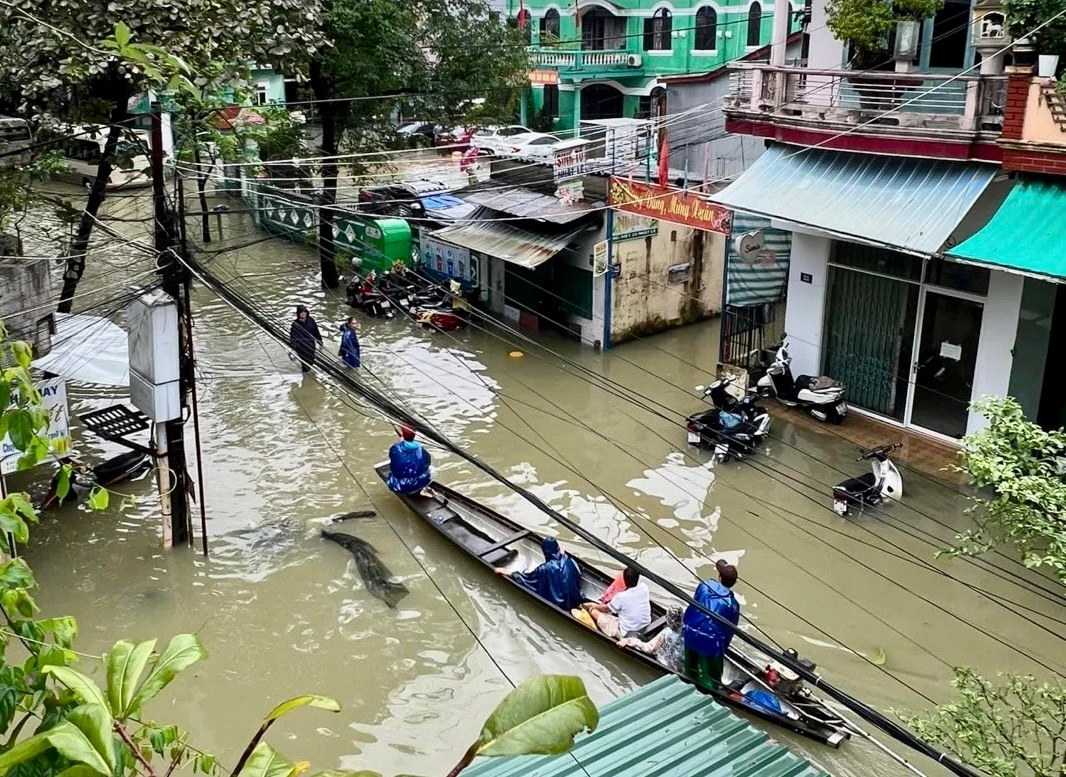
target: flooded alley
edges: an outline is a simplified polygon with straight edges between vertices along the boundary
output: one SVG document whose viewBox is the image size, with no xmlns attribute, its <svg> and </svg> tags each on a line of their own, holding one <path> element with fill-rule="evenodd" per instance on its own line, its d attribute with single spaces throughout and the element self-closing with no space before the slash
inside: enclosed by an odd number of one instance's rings
<svg viewBox="0 0 1066 777">
<path fill-rule="evenodd" d="M 44 515 L 28 549 L 45 614 L 74 614 L 82 627 L 79 650 L 101 654 L 117 638 L 146 639 L 195 630 L 210 656 L 157 702 L 158 717 L 182 723 L 228 767 L 274 703 L 301 693 L 326 693 L 342 703 L 340 714 L 305 709 L 271 731 L 278 750 L 321 768 L 370 769 L 386 773 L 442 774 L 477 736 L 483 719 L 511 686 L 536 673 L 577 673 L 600 704 L 651 680 L 651 671 L 531 604 L 443 541 L 391 494 L 373 470 L 397 435 L 389 421 L 323 374 L 302 374 L 285 349 L 201 285 L 193 284 L 195 327 L 210 552 L 161 550 L 154 484 L 149 476 L 124 488 L 137 499 L 103 512 L 68 506 Z M 687 589 L 714 572 L 712 558 L 727 557 L 741 570 L 737 591 L 750 628 L 814 661 L 826 679 L 880 710 L 924 710 L 951 697 L 951 667 L 968 664 L 984 672 L 1066 673 L 1066 590 L 1000 553 L 975 562 L 934 557 L 967 522 L 963 491 L 906 467 L 904 502 L 843 519 L 832 513 L 832 484 L 866 471 L 852 444 L 828 427 L 814 431 L 775 417 L 767 452 L 748 461 L 717 464 L 688 445 L 675 417 L 696 411 L 717 362 L 718 324 L 713 320 L 598 352 L 551 333 L 537 333 L 534 344 L 500 328 L 471 327 L 453 334 L 418 329 L 403 317 L 360 320 L 365 382 L 402 400 L 442 432 L 614 546 Z M 226 215 L 225 240 L 208 245 L 199 258 L 221 280 L 278 323 L 287 323 L 298 303 L 309 306 L 335 354 L 339 325 L 350 313 L 341 293 L 320 290 L 314 251 L 261 233 L 245 214 Z M 377 514 L 342 526 L 371 544 L 411 593 L 393 610 L 366 591 L 349 553 L 319 535 L 331 517 L 361 508 Z M 432 448 L 436 478 L 527 525 L 575 542 L 530 505 L 466 463 Z M 117 244 L 92 255 L 77 312 L 118 313 L 108 301 L 132 282 L 146 282 L 153 259 Z M 834 751 L 768 728 L 838 777 L 892 777 L 907 773 L 857 740 Z M 116 195 L 103 206 L 103 223 L 144 244 L 147 200 Z M 70 386 L 72 416 L 125 398 L 119 391 Z M 76 446 L 89 459 L 118 451 L 76 431 Z"/>
</svg>

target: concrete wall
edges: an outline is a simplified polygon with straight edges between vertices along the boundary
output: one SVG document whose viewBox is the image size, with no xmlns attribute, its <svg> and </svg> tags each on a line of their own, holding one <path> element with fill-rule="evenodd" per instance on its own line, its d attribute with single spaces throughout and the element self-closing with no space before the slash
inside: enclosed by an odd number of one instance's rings
<svg viewBox="0 0 1066 777">
<path fill-rule="evenodd" d="M 700 250 L 697 230 L 661 220 L 658 234 L 650 237 L 613 243 L 613 262 L 621 264 L 621 274 L 614 282 L 612 298 L 612 342 L 617 343 L 702 319 L 721 312 L 721 305 L 726 237 L 720 234 L 700 231 L 703 245 Z M 673 283 L 669 282 L 669 267 L 689 263 L 689 272 L 686 280 Z"/>
<path fill-rule="evenodd" d="M 1020 313 L 1024 278 L 1020 275 L 998 271 L 991 271 L 989 290 L 984 306 L 971 401 L 986 396 L 1008 396 L 1013 356 L 1013 352 Z M 967 434 L 987 427 L 986 418 L 971 411 L 967 425 Z"/>
<path fill-rule="evenodd" d="M 51 260 L 44 258 L 28 260 L 15 255 L 20 253 L 16 240 L 11 235 L 0 235 L 0 317 L 7 328 L 9 340 L 25 340 L 33 346 L 35 359 L 48 354 L 51 349 L 51 336 L 55 330 L 53 314 L 55 303 L 51 278 Z"/>
<path fill-rule="evenodd" d="M 586 318 L 575 315 L 569 316 L 569 322 L 580 328 L 580 338 L 583 344 L 591 345 L 598 342 L 602 344 L 604 337 L 605 289 L 605 276 L 592 278 L 592 318 Z M 551 261 L 565 263 L 591 272 L 593 268 L 593 254 L 596 243 L 606 239 L 606 229 L 602 225 L 599 229 L 583 233 L 578 240 Z"/>
<path fill-rule="evenodd" d="M 793 232 L 784 329 L 788 336 L 789 352 L 793 359 L 792 370 L 795 375 L 807 374 L 812 375 L 821 373 L 822 348 L 828 268 L 832 241 L 825 237 Z"/>
</svg>

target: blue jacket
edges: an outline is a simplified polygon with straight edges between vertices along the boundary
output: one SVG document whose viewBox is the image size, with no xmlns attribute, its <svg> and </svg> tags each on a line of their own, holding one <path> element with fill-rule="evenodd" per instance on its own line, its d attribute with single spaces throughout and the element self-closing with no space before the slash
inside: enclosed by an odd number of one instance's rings
<svg viewBox="0 0 1066 777">
<path fill-rule="evenodd" d="M 358 368 L 361 362 L 360 357 L 360 344 L 357 336 L 355 332 L 346 326 L 342 335 L 340 347 L 340 355 L 344 361 L 348 366 Z"/>
<path fill-rule="evenodd" d="M 542 542 L 545 561 L 530 573 L 516 572 L 511 575 L 514 580 L 550 602 L 568 612 L 580 606 L 583 600 L 580 588 L 580 571 L 575 561 L 569 556 L 562 553 L 555 538 L 545 538 Z"/>
<path fill-rule="evenodd" d="M 684 615 L 684 635 L 685 647 L 693 652 L 712 657 L 724 656 L 733 636 L 733 632 L 708 616 L 694 605 L 689 605 Z M 699 604 L 734 625 L 738 625 L 740 610 L 739 605 L 732 591 L 716 580 L 709 580 L 700 583 L 693 597 Z"/>
<path fill-rule="evenodd" d="M 386 485 L 395 493 L 415 494 L 430 485 L 432 479 L 430 467 L 430 455 L 421 444 L 415 441 L 400 440 L 389 448 L 390 472 Z"/>
</svg>

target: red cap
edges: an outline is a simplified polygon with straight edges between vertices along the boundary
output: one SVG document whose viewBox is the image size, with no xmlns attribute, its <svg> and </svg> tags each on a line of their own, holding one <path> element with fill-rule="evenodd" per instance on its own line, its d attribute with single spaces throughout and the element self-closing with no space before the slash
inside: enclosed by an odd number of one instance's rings
<svg viewBox="0 0 1066 777">
<path fill-rule="evenodd" d="M 410 428 L 406 426 L 401 426 L 401 435 L 404 440 L 409 441 L 413 441 L 415 437 L 415 431 Z"/>
</svg>

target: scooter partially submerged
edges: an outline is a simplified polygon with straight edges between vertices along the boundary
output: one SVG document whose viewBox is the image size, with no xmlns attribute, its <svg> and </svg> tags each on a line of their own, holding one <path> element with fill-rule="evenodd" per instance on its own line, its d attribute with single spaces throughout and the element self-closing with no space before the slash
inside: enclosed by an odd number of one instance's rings
<svg viewBox="0 0 1066 777">
<path fill-rule="evenodd" d="M 845 480 L 834 487 L 833 492 L 834 501 L 833 509 L 840 516 L 847 516 L 852 508 L 856 508 L 861 512 L 868 506 L 875 506 L 887 499 L 900 500 L 903 494 L 903 486 L 900 472 L 889 457 L 892 452 L 902 447 L 902 442 L 891 445 L 883 445 L 870 450 L 861 449 L 857 461 L 867 460 L 871 462 L 871 472 L 858 477 Z"/>
<path fill-rule="evenodd" d="M 395 314 L 391 303 L 384 293 L 375 286 L 375 276 L 372 271 L 365 279 L 356 274 L 345 290 L 349 306 L 362 311 L 372 317 L 379 317 L 392 318 Z"/>
<path fill-rule="evenodd" d="M 77 461 L 72 462 L 72 471 L 70 475 L 68 492 L 63 499 L 59 499 L 58 490 L 60 476 L 59 472 L 54 476 L 41 507 L 47 509 L 68 501 L 78 501 L 96 486 L 108 487 L 134 478 L 152 467 L 151 457 L 144 452 L 130 451 L 113 457 L 91 467 Z"/>
<path fill-rule="evenodd" d="M 752 454 L 767 437 L 770 427 L 770 416 L 766 409 L 757 405 L 757 392 L 750 388 L 743 398 L 737 400 L 727 390 L 732 381 L 728 379 L 718 379 L 704 391 L 703 396 L 715 405 L 712 409 L 691 415 L 687 419 L 687 438 L 689 443 L 698 447 L 712 449 L 717 461 L 726 461 L 731 457 L 740 458 Z"/>
<path fill-rule="evenodd" d="M 791 358 L 788 353 L 786 342 L 782 341 L 773 361 L 763 376 L 757 382 L 758 391 L 765 396 L 773 395 L 786 406 L 800 408 L 819 420 L 840 424 L 847 415 L 849 409 L 844 401 L 845 387 L 837 381 L 829 377 L 804 375 L 794 378 L 791 369 Z"/>
</svg>

